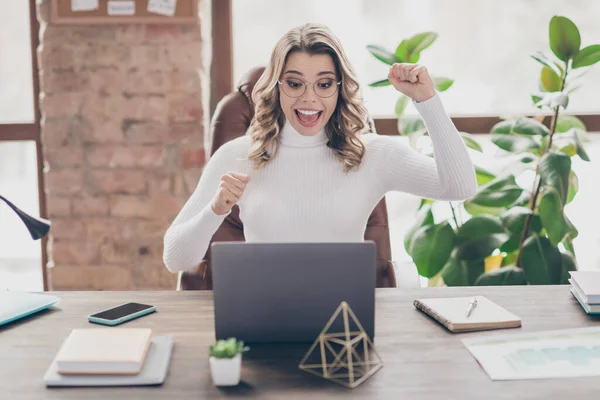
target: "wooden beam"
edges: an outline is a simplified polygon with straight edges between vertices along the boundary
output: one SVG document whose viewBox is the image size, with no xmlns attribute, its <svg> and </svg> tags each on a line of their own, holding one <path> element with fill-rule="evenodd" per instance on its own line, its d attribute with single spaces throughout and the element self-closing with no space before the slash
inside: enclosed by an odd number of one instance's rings
<svg viewBox="0 0 600 400">
<path fill-rule="evenodd" d="M 233 54 L 232 17 L 232 0 L 212 0 L 212 54 L 211 73 L 210 115 L 212 116 L 217 104 L 224 96 L 233 91 Z"/>
</svg>

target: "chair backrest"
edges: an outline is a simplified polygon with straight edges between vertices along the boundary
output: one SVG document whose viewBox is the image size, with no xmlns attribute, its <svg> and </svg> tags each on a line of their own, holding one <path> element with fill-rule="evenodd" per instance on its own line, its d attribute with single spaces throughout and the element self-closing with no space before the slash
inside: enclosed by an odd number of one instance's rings
<svg viewBox="0 0 600 400">
<path fill-rule="evenodd" d="M 224 97 L 218 104 L 212 118 L 207 146 L 207 160 L 222 145 L 230 140 L 245 135 L 250 125 L 254 112 L 254 105 L 251 98 L 251 94 L 254 86 L 264 71 L 264 66 L 249 71 L 242 78 L 237 86 L 237 90 Z M 374 209 L 368 221 L 365 233 L 365 239 L 375 241 L 377 249 L 377 287 L 396 287 L 394 269 L 391 263 L 391 253 L 387 210 L 384 198 L 382 199 Z M 179 287 L 183 290 L 193 290 L 212 289 L 212 275 L 210 263 L 210 246 L 202 262 L 202 263 L 193 270 L 184 272 L 180 275 Z M 231 213 L 227 216 L 214 235 L 211 242 L 228 241 L 245 241 L 242 221 L 240 220 L 238 207 L 234 206 Z"/>
</svg>

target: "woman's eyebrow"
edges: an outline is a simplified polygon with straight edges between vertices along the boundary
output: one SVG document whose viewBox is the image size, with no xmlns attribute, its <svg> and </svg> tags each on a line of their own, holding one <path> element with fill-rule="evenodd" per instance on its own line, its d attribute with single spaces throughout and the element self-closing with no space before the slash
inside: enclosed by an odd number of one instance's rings
<svg viewBox="0 0 600 400">
<path fill-rule="evenodd" d="M 328 75 L 334 75 L 335 77 L 335 73 L 331 71 L 322 71 L 318 73 L 317 76 Z M 302 73 L 296 70 L 289 70 L 284 73 L 286 74 L 290 73 L 292 74 L 296 74 L 301 76 L 305 76 Z"/>
<path fill-rule="evenodd" d="M 319 76 L 323 75 L 327 75 L 330 74 L 335 76 L 335 73 L 331 71 L 323 71 L 316 74 Z"/>
</svg>

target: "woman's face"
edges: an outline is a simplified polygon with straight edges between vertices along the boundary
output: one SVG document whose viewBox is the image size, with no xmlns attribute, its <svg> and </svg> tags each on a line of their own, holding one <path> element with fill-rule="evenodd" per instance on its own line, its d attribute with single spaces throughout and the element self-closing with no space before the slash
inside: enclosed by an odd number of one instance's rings
<svg viewBox="0 0 600 400">
<path fill-rule="evenodd" d="M 310 54 L 300 51 L 296 51 L 289 54 L 281 76 L 279 88 L 280 94 L 280 104 L 287 119 L 298 132 L 305 136 L 314 136 L 326 125 L 334 111 L 338 100 L 339 90 L 337 83 L 340 79 L 336 74 L 335 64 L 331 56 L 327 54 Z"/>
</svg>

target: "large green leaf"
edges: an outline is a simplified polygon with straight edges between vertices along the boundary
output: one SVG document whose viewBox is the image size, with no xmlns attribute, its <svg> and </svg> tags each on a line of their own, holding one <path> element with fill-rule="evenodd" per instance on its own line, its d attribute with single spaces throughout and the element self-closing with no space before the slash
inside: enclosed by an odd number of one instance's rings
<svg viewBox="0 0 600 400">
<path fill-rule="evenodd" d="M 550 92 L 556 92 L 561 91 L 562 81 L 560 76 L 556 73 L 554 69 L 544 66 L 541 72 L 540 82 L 545 91 Z"/>
<path fill-rule="evenodd" d="M 572 133 L 573 135 L 574 140 L 576 149 L 576 154 L 584 161 L 590 161 L 590 159 L 580 138 L 577 131 L 574 129 Z"/>
<path fill-rule="evenodd" d="M 459 133 L 467 147 L 468 147 L 479 152 L 483 152 L 483 150 L 481 146 L 476 140 L 473 135 L 470 134 L 465 132 L 459 132 Z"/>
<path fill-rule="evenodd" d="M 482 275 L 475 281 L 475 286 L 510 285 L 526 285 L 527 283 L 523 270 L 514 266 L 508 266 L 496 269 Z"/>
<path fill-rule="evenodd" d="M 405 235 L 404 240 L 404 246 L 406 251 L 410 256 L 410 245 L 413 237 L 416 231 L 422 227 L 428 225 L 434 225 L 434 217 L 432 212 L 432 208 L 431 204 L 427 204 L 420 208 L 417 214 L 415 222 Z"/>
<path fill-rule="evenodd" d="M 504 233 L 498 233 L 496 234 L 486 235 L 466 242 L 458 246 L 457 247 L 454 256 L 459 259 L 472 261 L 475 260 L 480 260 L 492 254 L 494 250 L 499 249 L 506 241 L 510 239 L 510 236 Z"/>
<path fill-rule="evenodd" d="M 485 268 L 484 264 L 484 260 L 469 261 L 461 260 L 451 257 L 442 270 L 441 273 L 442 278 L 447 286 L 472 286 L 477 278 L 484 273 Z"/>
<path fill-rule="evenodd" d="M 515 124 L 515 120 L 503 120 L 503 121 L 496 123 L 492 128 L 490 132 L 490 133 L 495 134 L 503 134 L 507 135 L 511 133 L 513 128 Z"/>
<path fill-rule="evenodd" d="M 471 218 L 458 228 L 456 234 L 455 243 L 459 245 L 471 240 L 487 235 L 499 233 L 505 233 L 505 230 L 500 219 L 496 217 L 488 215 L 479 215 Z"/>
<path fill-rule="evenodd" d="M 563 205 L 561 202 L 560 196 L 556 189 L 552 186 L 546 186 L 544 189 L 544 194 L 540 203 L 539 211 L 542 223 L 552 244 L 556 246 L 564 239 L 565 235 L 569 232 L 570 228 L 565 219 Z"/>
<path fill-rule="evenodd" d="M 512 128 L 512 133 L 523 135 L 536 135 L 545 136 L 549 134 L 550 132 L 546 126 L 532 118 L 523 117 L 517 120 Z"/>
<path fill-rule="evenodd" d="M 572 66 L 574 68 L 579 68 L 589 66 L 594 64 L 600 61 L 600 44 L 594 44 L 586 47 L 582 49 L 577 53 L 573 59 Z"/>
<path fill-rule="evenodd" d="M 572 21 L 565 17 L 559 16 L 553 16 L 550 22 L 549 29 L 549 36 L 550 46 L 553 52 L 560 60 L 567 61 L 578 53 L 580 48 L 581 40 L 579 31 L 576 25 Z"/>
<path fill-rule="evenodd" d="M 475 169 L 478 186 L 484 185 L 485 184 L 493 180 L 493 179 L 497 177 L 491 172 L 477 165 L 475 165 Z"/>
<path fill-rule="evenodd" d="M 437 33 L 433 32 L 422 32 L 411 37 L 407 42 L 407 52 L 409 56 L 413 54 L 418 54 L 425 49 L 433 44 L 437 37 Z"/>
<path fill-rule="evenodd" d="M 404 63 L 408 62 L 409 54 L 408 56 L 407 40 L 402 40 L 398 46 L 397 47 L 395 52 L 395 56 L 399 63 Z"/>
<path fill-rule="evenodd" d="M 462 205 L 464 205 L 466 211 L 470 214 L 474 216 L 487 214 L 492 215 L 499 216 L 505 208 L 503 207 L 489 207 L 481 206 L 474 203 L 466 202 Z"/>
<path fill-rule="evenodd" d="M 571 161 L 570 157 L 552 150 L 545 153 L 540 162 L 540 175 L 545 186 L 552 186 L 557 190 L 561 204 L 564 205 L 566 202 L 568 192 L 569 180 L 569 176 L 571 169 Z"/>
<path fill-rule="evenodd" d="M 571 237 L 567 236 L 567 238 L 562 242 L 566 250 L 572 255 L 573 259 L 575 259 L 575 255 L 574 257 L 575 252 L 573 243 L 573 239 Z"/>
<path fill-rule="evenodd" d="M 379 46 L 375 45 L 368 45 L 367 50 L 376 58 L 386 64 L 389 65 L 400 62 L 394 54 Z"/>
<path fill-rule="evenodd" d="M 446 263 L 452 251 L 454 244 L 454 238 L 455 234 L 449 222 L 445 221 L 435 225 L 427 225 L 422 227 L 416 231 L 412 239 L 409 251 L 420 275 L 430 279 L 437 274 L 443 267 Z"/>
<path fill-rule="evenodd" d="M 450 88 L 454 82 L 454 80 L 449 78 L 441 77 L 434 77 L 433 80 L 436 90 L 440 92 L 443 92 Z"/>
<path fill-rule="evenodd" d="M 572 169 L 569 176 L 569 187 L 567 200 L 567 204 L 571 202 L 575 197 L 578 191 L 579 187 L 579 182 L 578 177 Z"/>
<path fill-rule="evenodd" d="M 577 265 L 575 259 L 571 253 L 561 253 L 562 262 L 561 265 L 561 278 L 559 284 L 568 284 L 570 276 L 569 271 L 573 271 L 577 270 Z"/>
<path fill-rule="evenodd" d="M 521 266 L 529 283 L 533 285 L 540 285 L 555 284 L 560 281 L 561 275 L 562 256 L 558 248 L 554 247 L 546 237 L 535 235 L 531 235 L 524 243 L 521 253 Z"/>
<path fill-rule="evenodd" d="M 510 253 L 518 249 L 525 225 L 527 219 L 532 212 L 531 210 L 525 207 L 515 206 L 502 213 L 500 217 L 503 225 L 510 235 L 510 239 L 499 249 L 504 252 Z M 536 214 L 532 216 L 529 234 L 539 233 L 542 228 L 541 217 Z"/>
<path fill-rule="evenodd" d="M 532 58 L 540 63 L 545 66 L 553 70 L 558 76 L 562 76 L 562 72 L 555 63 L 548 59 L 546 55 L 539 51 L 536 51 L 535 53 L 531 55 Z"/>
<path fill-rule="evenodd" d="M 464 202 L 466 203 L 473 203 L 481 206 L 494 208 L 501 207 L 506 207 L 512 204 L 516 200 L 518 199 L 523 191 L 523 189 L 516 184 L 514 175 L 507 175 L 509 176 L 499 177 L 478 188 L 476 194 L 470 199 Z"/>
<path fill-rule="evenodd" d="M 391 83 L 387 78 L 385 79 L 369 83 L 368 85 L 371 87 L 379 87 L 390 86 L 391 84 Z"/>
<path fill-rule="evenodd" d="M 537 150 L 541 149 L 539 143 L 535 141 L 532 137 L 520 135 L 512 134 L 509 135 L 505 134 L 492 134 L 491 139 L 494 144 L 500 148 L 506 151 L 514 153 L 519 153 L 527 151 Z"/>
<path fill-rule="evenodd" d="M 400 95 L 396 102 L 395 109 L 395 113 L 397 117 L 401 116 L 405 110 L 408 103 L 409 99 L 408 97 L 404 95 Z"/>
<path fill-rule="evenodd" d="M 400 135 L 408 135 L 416 133 L 425 134 L 426 130 L 425 124 L 421 118 L 417 116 L 413 117 L 406 117 L 398 119 L 398 127 Z"/>
</svg>

